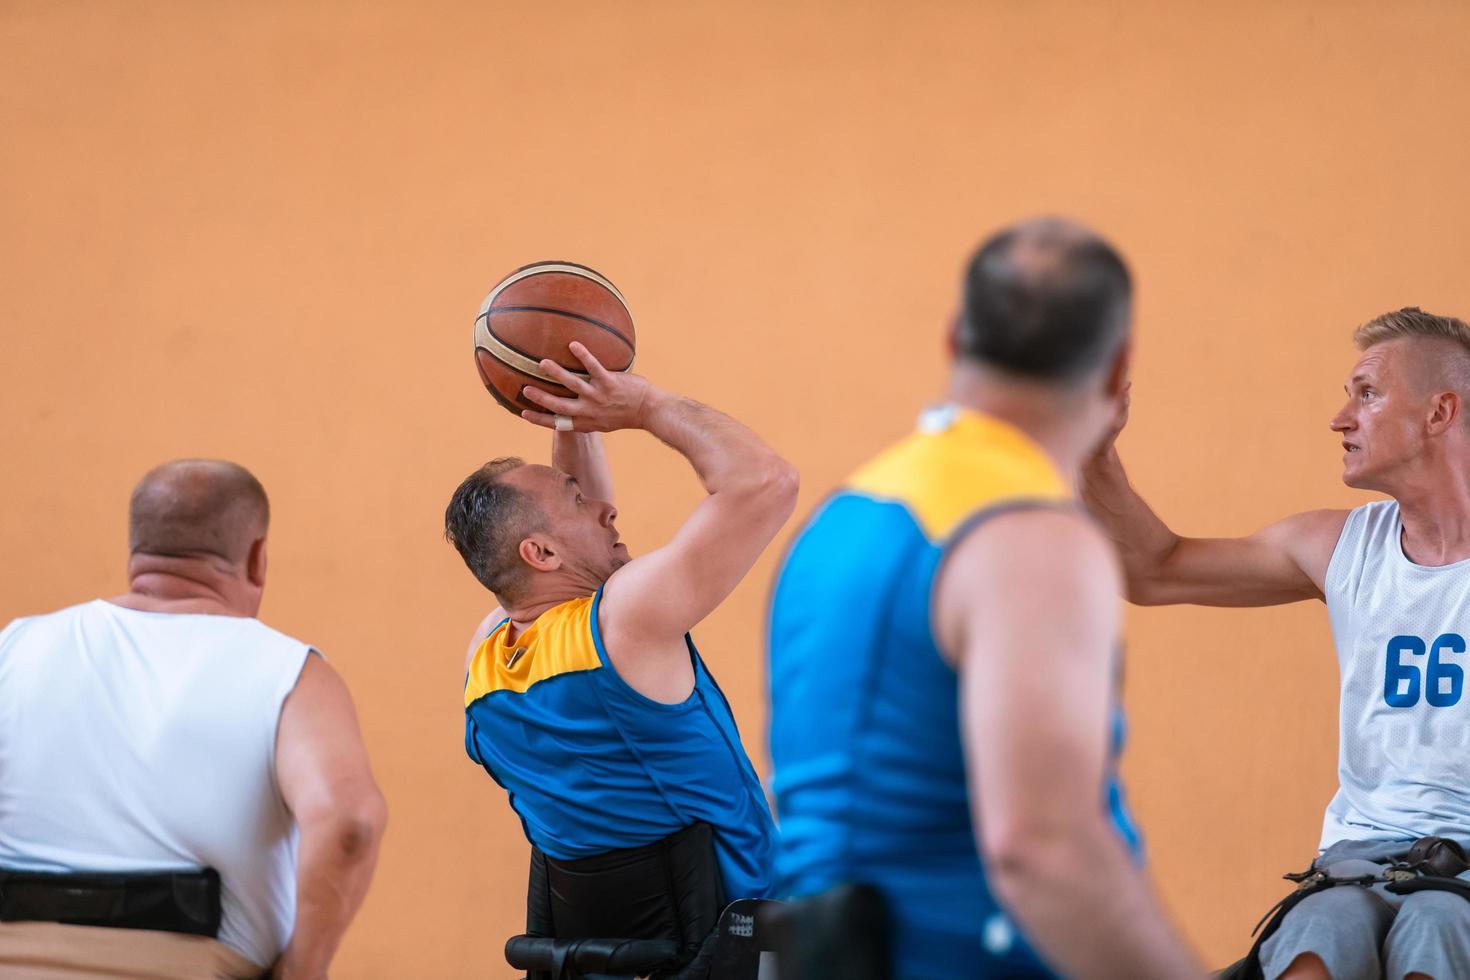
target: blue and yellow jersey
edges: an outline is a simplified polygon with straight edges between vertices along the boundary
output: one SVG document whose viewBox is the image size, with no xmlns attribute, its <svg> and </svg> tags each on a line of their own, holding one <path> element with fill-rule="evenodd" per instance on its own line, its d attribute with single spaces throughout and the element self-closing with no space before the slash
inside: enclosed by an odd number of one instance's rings
<svg viewBox="0 0 1470 980">
<path fill-rule="evenodd" d="M 686 635 L 697 682 L 690 697 L 676 705 L 647 699 L 624 682 L 607 657 L 597 621 L 601 592 L 552 607 L 512 641 L 504 621 L 482 642 L 471 660 L 465 684 L 466 750 L 507 792 L 529 840 L 554 859 L 576 859 L 651 843 L 701 820 L 713 826 L 717 854 L 728 899 L 764 897 L 771 891 L 775 831 L 762 788 L 741 743 L 730 706 Z"/>
<path fill-rule="evenodd" d="M 896 975 L 904 980 L 985 976 L 1048 976 L 1048 970 L 992 898 L 975 844 L 961 742 L 957 676 L 938 650 L 930 623 L 934 579 L 947 550 L 984 517 L 1019 506 L 1070 506 L 1071 491 L 1042 450 L 1022 432 L 994 418 L 947 406 L 925 412 L 918 431 L 862 468 L 818 509 L 791 547 L 775 584 L 769 623 L 773 786 L 781 832 L 777 863 L 778 895 L 814 894 L 841 882 L 868 882 L 886 893 L 893 919 Z M 1137 854 L 1139 844 L 1115 778 L 1110 780 L 1104 801 L 1120 835 Z M 1121 714 L 1110 736 L 1121 750 Z"/>
</svg>

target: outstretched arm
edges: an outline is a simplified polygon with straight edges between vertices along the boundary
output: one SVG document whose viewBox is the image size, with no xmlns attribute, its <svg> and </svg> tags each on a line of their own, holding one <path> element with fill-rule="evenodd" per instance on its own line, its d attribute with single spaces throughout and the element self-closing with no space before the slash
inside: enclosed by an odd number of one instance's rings
<svg viewBox="0 0 1470 980">
<path fill-rule="evenodd" d="M 350 695 L 340 677 L 321 657 L 311 654 L 284 706 L 277 731 L 276 762 L 278 786 L 299 830 L 296 912 L 293 934 L 273 973 L 280 980 L 319 980 L 326 977 L 328 968 L 344 933 L 368 892 L 387 818 L 386 804 L 372 777 Z"/>
<path fill-rule="evenodd" d="M 1104 537 L 1075 512 L 1035 511 L 996 517 L 961 542 L 943 568 L 936 598 L 936 623 L 941 646 L 960 672 L 963 737 L 977 840 L 992 888 L 1046 960 L 1065 977 L 1202 978 L 1205 972 L 1168 922 L 1142 870 L 1133 863 L 1105 811 L 1111 705 L 1114 699 L 1115 645 L 1120 624 L 1117 568 Z"/>
<path fill-rule="evenodd" d="M 526 397 L 547 409 L 546 413 L 525 413 L 530 420 L 550 427 L 556 413 L 570 417 L 577 431 L 606 431 L 623 428 L 643 428 L 688 458 L 708 493 L 668 544 L 630 562 L 611 576 L 603 595 L 603 627 L 636 644 L 677 639 L 714 610 L 735 587 L 794 510 L 798 481 L 796 470 L 748 428 L 728 416 L 692 400 L 657 388 L 639 376 L 607 372 L 581 344 L 570 347 L 589 372 L 586 380 L 547 360 L 540 366 L 579 396 L 574 399 L 558 398 L 528 386 Z"/>
<path fill-rule="evenodd" d="M 1327 566 L 1346 519 L 1347 510 L 1317 510 L 1291 516 L 1247 537 L 1224 539 L 1187 538 L 1174 533 L 1132 488 L 1113 442 L 1127 420 L 1127 401 L 1110 436 L 1081 470 L 1078 489 L 1080 497 L 1113 538 L 1123 562 L 1128 599 L 1142 605 L 1185 603 L 1219 606 L 1264 606 L 1322 597 Z"/>
</svg>

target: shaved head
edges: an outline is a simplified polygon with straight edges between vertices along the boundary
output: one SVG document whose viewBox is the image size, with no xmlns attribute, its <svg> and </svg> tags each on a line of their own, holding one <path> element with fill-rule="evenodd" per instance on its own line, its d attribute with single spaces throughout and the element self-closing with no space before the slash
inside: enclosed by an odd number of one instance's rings
<svg viewBox="0 0 1470 980">
<path fill-rule="evenodd" d="M 1410 359 L 1412 375 L 1419 391 L 1426 394 L 1449 390 L 1470 397 L 1470 351 L 1457 342 L 1444 338 L 1423 337 L 1406 340 L 1403 344 Z"/>
<path fill-rule="evenodd" d="M 1448 390 L 1470 396 L 1470 325 L 1457 318 L 1429 313 L 1417 307 L 1406 307 L 1379 316 L 1359 327 L 1354 334 L 1355 345 L 1365 352 L 1377 345 L 1392 344 L 1402 349 L 1410 381 L 1420 393 L 1428 394 Z"/>
<path fill-rule="evenodd" d="M 173 557 L 218 557 L 233 563 L 245 562 L 255 541 L 265 536 L 269 519 L 269 503 L 261 483 L 244 467 L 224 460 L 188 459 L 165 463 L 148 472 L 136 486 L 131 497 L 129 513 L 129 544 L 131 553 Z"/>
</svg>

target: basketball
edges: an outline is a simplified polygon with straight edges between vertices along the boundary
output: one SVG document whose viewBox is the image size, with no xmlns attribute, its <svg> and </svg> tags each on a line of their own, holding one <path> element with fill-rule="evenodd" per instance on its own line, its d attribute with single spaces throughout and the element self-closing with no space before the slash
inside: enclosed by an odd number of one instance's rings
<svg viewBox="0 0 1470 980">
<path fill-rule="evenodd" d="M 523 398 L 520 390 L 529 383 L 559 397 L 576 397 L 539 368 L 540 359 L 549 359 L 585 377 L 584 367 L 569 351 L 571 341 L 579 341 L 610 371 L 629 371 L 635 354 L 635 328 L 625 300 L 613 283 L 591 268 L 566 261 L 546 261 L 521 267 L 497 284 L 483 301 L 474 325 L 474 354 L 480 378 L 491 395 L 506 409 L 518 415 L 524 409 L 545 410 Z"/>
</svg>

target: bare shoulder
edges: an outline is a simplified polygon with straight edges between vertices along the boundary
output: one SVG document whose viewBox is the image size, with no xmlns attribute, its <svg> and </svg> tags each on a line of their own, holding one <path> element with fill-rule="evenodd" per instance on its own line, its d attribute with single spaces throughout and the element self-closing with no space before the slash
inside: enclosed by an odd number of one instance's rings
<svg viewBox="0 0 1470 980">
<path fill-rule="evenodd" d="M 1038 603 L 1053 611 L 1096 607 L 1103 612 L 1117 605 L 1123 582 L 1116 554 L 1109 539 L 1093 520 L 1080 511 L 1062 506 L 1011 511 L 988 519 L 957 543 L 941 568 L 934 592 L 934 626 L 941 649 L 952 663 L 962 645 L 968 621 L 976 618 L 993 622 L 997 615 L 1021 614 Z"/>
<path fill-rule="evenodd" d="M 1287 517 L 1271 527 L 1281 529 L 1282 533 L 1308 537 L 1316 544 L 1326 543 L 1333 546 L 1341 533 L 1347 518 L 1351 511 L 1347 509 L 1325 508 L 1301 512 Z"/>
<path fill-rule="evenodd" d="M 278 768 L 283 755 L 299 746 L 309 746 L 332 732 L 335 721 L 354 716 L 354 709 L 349 689 L 340 674 L 321 656 L 314 651 L 307 656 L 295 685 L 283 703 L 277 733 Z"/>
<path fill-rule="evenodd" d="M 1287 553 L 1297 565 L 1321 591 L 1332 555 L 1351 511 L 1346 509 L 1317 509 L 1288 516 L 1262 530 L 1257 537 Z"/>
<path fill-rule="evenodd" d="M 477 626 L 469 641 L 463 668 L 467 670 L 478 648 L 483 641 L 506 616 L 503 608 L 497 606 Z"/>
<path fill-rule="evenodd" d="M 597 626 L 608 658 L 619 677 L 639 694 L 661 703 L 678 704 L 687 699 L 694 688 L 696 679 L 685 632 L 672 627 L 661 617 L 645 615 L 650 603 L 672 598 L 661 594 L 656 580 L 640 574 L 640 563 L 647 569 L 651 556 L 642 556 L 619 568 L 605 583 L 598 611 Z"/>
<path fill-rule="evenodd" d="M 1077 509 L 1061 506 L 1047 506 L 1012 511 L 989 518 L 962 539 L 949 556 L 942 574 L 946 579 L 954 572 L 968 571 L 1010 577 L 1017 573 L 1039 572 L 1070 574 L 1067 570 L 1085 566 L 1088 571 L 1117 570 L 1115 551 L 1105 532 L 1089 516 Z"/>
<path fill-rule="evenodd" d="M 642 639 L 663 639 L 668 637 L 657 636 L 659 623 L 655 618 L 638 616 L 638 611 L 659 600 L 660 590 L 669 588 L 658 573 L 667 559 L 665 547 L 631 559 L 613 572 L 603 584 L 598 609 L 598 622 L 604 637 L 610 631 Z M 670 636 L 682 637 L 684 630 L 666 630 Z"/>
<path fill-rule="evenodd" d="M 311 650 L 306 657 L 296 682 L 285 703 L 285 708 L 299 707 L 302 702 L 309 702 L 325 697 L 330 697 L 338 691 L 346 691 L 345 684 L 334 668 L 317 651 Z"/>
</svg>

